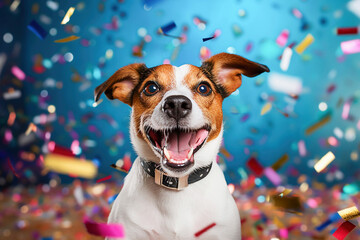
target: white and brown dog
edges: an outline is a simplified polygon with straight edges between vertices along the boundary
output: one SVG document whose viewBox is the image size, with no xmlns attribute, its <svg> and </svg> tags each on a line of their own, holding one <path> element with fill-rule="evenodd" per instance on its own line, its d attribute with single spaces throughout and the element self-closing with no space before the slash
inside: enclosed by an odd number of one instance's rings
<svg viewBox="0 0 360 240">
<path fill-rule="evenodd" d="M 215 161 L 222 140 L 223 126 L 222 101 L 242 84 L 242 75 L 253 77 L 269 70 L 267 66 L 250 61 L 237 55 L 220 53 L 203 62 L 202 66 L 184 65 L 177 67 L 170 65 L 164 65 L 148 68 L 143 64 L 132 64 L 121 68 L 105 82 L 95 89 L 95 101 L 104 92 L 109 99 L 117 99 L 131 106 L 132 110 L 130 126 L 131 141 L 138 156 L 126 178 L 123 188 L 113 204 L 108 223 L 120 223 L 125 227 L 126 239 L 136 240 L 151 239 L 155 240 L 186 239 L 195 239 L 195 233 L 212 223 L 217 224 L 196 239 L 241 239 L 240 217 L 235 202 L 228 189 L 223 173 Z"/>
</svg>

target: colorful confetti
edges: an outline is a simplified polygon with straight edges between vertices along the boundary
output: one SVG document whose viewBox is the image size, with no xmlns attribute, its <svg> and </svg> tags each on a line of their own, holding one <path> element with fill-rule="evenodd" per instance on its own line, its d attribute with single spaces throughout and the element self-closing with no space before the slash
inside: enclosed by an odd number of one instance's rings
<svg viewBox="0 0 360 240">
<path fill-rule="evenodd" d="M 60 39 L 53 41 L 56 43 L 64 43 L 76 40 L 80 38 L 81 37 L 73 35 L 68 37 Z"/>
</svg>

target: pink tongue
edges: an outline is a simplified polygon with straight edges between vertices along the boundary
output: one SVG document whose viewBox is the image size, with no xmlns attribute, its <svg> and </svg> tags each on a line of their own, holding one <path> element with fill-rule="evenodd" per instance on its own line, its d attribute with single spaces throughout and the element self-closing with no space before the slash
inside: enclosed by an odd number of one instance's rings
<svg viewBox="0 0 360 240">
<path fill-rule="evenodd" d="M 171 158 L 175 160 L 183 160 L 187 159 L 188 154 L 191 149 L 191 147 L 195 149 L 195 148 L 203 142 L 206 138 L 208 134 L 208 130 L 201 129 L 200 131 L 194 132 L 184 133 L 186 132 L 176 133 L 171 133 L 168 138 L 167 149 L 169 153 Z"/>
</svg>

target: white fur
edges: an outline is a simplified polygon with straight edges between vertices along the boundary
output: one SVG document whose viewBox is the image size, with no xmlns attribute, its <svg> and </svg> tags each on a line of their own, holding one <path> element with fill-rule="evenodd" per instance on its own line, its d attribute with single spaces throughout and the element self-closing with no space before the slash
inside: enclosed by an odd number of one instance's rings
<svg viewBox="0 0 360 240">
<path fill-rule="evenodd" d="M 229 191 L 223 174 L 216 162 L 216 157 L 220 147 L 223 131 L 221 130 L 219 136 L 211 141 L 205 143 L 201 149 L 194 154 L 195 163 L 193 167 L 180 175 L 185 175 L 197 168 L 213 163 L 212 168 L 208 176 L 180 191 L 170 190 L 155 184 L 154 179 L 143 171 L 139 157 L 135 161 L 125 180 L 123 188 L 114 202 L 108 219 L 108 223 L 120 223 L 124 226 L 127 240 L 141 239 L 162 240 L 173 240 L 204 239 L 208 240 L 217 239 L 237 240 L 241 239 L 240 218 L 235 202 Z M 188 66 L 184 65 L 178 68 L 174 67 L 176 87 L 167 93 L 155 109 L 151 118 L 147 124 L 159 129 L 170 126 L 162 112 L 161 107 L 165 98 L 172 95 L 186 95 L 192 102 L 192 112 L 185 124 L 191 128 L 200 128 L 206 123 L 202 111 L 193 99 L 191 91 L 184 85 L 182 81 L 188 72 Z M 144 159 L 159 162 L 159 155 L 142 139 L 138 137 L 132 115 L 130 126 L 130 134 L 132 143 L 137 154 Z M 212 223 L 217 225 L 197 238 L 193 234 Z M 175 177 L 176 173 L 167 172 Z"/>
</svg>

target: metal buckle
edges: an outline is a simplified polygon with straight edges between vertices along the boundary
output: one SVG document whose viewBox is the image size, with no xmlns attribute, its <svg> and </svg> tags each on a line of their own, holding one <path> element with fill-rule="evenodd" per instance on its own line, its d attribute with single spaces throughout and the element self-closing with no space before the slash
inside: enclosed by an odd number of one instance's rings
<svg viewBox="0 0 360 240">
<path fill-rule="evenodd" d="M 163 179 L 164 175 L 170 177 L 161 171 L 157 169 L 155 169 L 155 183 L 159 185 L 168 189 L 175 190 L 181 190 L 187 187 L 188 185 L 188 175 L 184 176 L 180 178 L 172 177 L 178 179 L 178 186 L 176 187 L 169 187 L 163 184 Z"/>
</svg>

